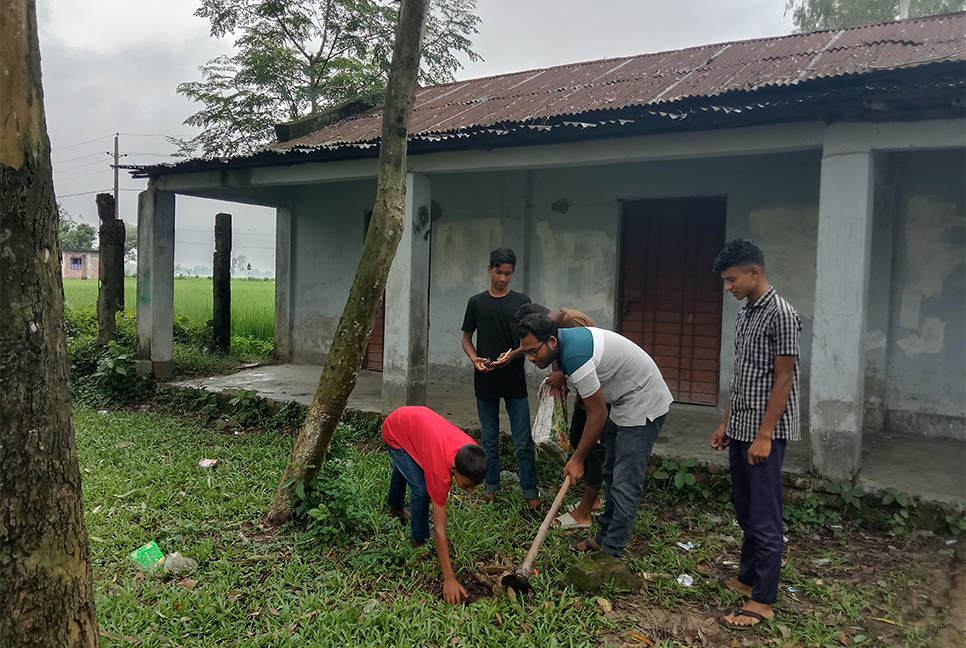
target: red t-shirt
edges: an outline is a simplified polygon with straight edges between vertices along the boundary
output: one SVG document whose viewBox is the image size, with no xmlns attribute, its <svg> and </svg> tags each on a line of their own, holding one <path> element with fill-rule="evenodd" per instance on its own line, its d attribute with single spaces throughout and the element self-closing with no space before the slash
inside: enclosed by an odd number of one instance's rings
<svg viewBox="0 0 966 648">
<path fill-rule="evenodd" d="M 450 470 L 458 450 L 467 443 L 476 443 L 473 439 L 453 424 L 427 407 L 419 406 L 405 406 L 397 409 L 387 416 L 382 426 L 382 438 L 390 447 L 405 450 L 410 456 L 424 471 L 427 491 L 433 502 L 444 507 L 452 481 Z"/>
</svg>

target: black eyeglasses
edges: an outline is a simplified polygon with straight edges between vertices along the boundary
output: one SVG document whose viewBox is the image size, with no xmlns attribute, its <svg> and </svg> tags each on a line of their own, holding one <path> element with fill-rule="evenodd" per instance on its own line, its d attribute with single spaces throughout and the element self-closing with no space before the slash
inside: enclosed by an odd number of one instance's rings
<svg viewBox="0 0 966 648">
<path fill-rule="evenodd" d="M 538 354 L 542 347 L 546 346 L 546 342 L 542 342 L 539 346 L 533 349 L 528 350 L 524 350 L 524 352 L 530 359 L 537 357 Z"/>
</svg>

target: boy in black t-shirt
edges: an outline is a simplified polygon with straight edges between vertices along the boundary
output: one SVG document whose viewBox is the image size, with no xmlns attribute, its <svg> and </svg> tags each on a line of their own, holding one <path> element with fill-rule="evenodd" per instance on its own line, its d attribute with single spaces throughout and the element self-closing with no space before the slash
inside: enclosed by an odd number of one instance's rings
<svg viewBox="0 0 966 648">
<path fill-rule="evenodd" d="M 516 259 L 512 249 L 500 248 L 491 252 L 487 269 L 491 282 L 490 289 L 469 298 L 462 327 L 462 348 L 475 366 L 474 384 L 482 433 L 482 446 L 488 455 L 488 467 L 485 485 L 486 491 L 479 503 L 493 502 L 499 486 L 499 407 L 501 397 L 505 402 L 518 464 L 521 487 L 528 506 L 535 509 L 542 508 L 538 495 L 534 450 L 531 438 L 529 405 L 524 372 L 525 363 L 520 347 L 520 340 L 513 327 L 511 319 L 521 305 L 531 302 L 527 296 L 509 289 L 509 282 L 514 272 Z M 475 347 L 473 341 L 474 331 L 477 337 Z"/>
</svg>

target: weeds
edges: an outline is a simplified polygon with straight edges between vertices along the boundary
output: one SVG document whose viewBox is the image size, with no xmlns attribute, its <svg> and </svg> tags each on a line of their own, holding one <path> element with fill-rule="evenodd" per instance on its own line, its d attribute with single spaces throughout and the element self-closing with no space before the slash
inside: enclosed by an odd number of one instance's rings
<svg viewBox="0 0 966 648">
<path fill-rule="evenodd" d="M 231 409 L 232 416 L 237 423 L 243 426 L 247 426 L 258 422 L 266 415 L 267 411 L 264 399 L 257 396 L 257 391 L 240 388 L 235 396 L 228 401 L 228 404 Z"/>
<path fill-rule="evenodd" d="M 910 508 L 908 494 L 893 487 L 888 487 L 880 503 L 892 513 L 890 521 L 892 529 L 897 535 L 901 535 L 907 532 L 910 522 Z"/>
<path fill-rule="evenodd" d="M 783 506 L 783 516 L 788 525 L 794 527 L 822 527 L 841 520 L 841 513 L 830 505 L 827 497 L 809 490 L 804 497 L 793 501 L 786 501 Z"/>
<path fill-rule="evenodd" d="M 843 480 L 839 481 L 825 481 L 825 491 L 838 495 L 844 503 L 846 508 L 846 513 L 848 513 L 850 507 L 856 511 L 862 507 L 861 499 L 865 494 L 863 489 L 855 485 L 849 480 Z"/>
</svg>

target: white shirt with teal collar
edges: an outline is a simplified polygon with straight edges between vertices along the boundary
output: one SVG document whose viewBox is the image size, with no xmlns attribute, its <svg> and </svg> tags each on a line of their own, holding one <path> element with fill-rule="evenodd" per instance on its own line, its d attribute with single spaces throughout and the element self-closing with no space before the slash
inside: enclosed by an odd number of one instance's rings
<svg viewBox="0 0 966 648">
<path fill-rule="evenodd" d="M 601 389 L 606 403 L 612 406 L 609 418 L 617 425 L 623 427 L 642 426 L 666 414 L 673 398 L 656 364 L 648 354 L 633 342 L 614 332 L 592 327 L 577 327 L 558 330 L 559 351 L 558 366 L 569 379 L 581 397 L 586 399 Z"/>
</svg>

